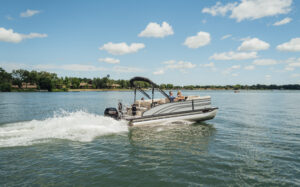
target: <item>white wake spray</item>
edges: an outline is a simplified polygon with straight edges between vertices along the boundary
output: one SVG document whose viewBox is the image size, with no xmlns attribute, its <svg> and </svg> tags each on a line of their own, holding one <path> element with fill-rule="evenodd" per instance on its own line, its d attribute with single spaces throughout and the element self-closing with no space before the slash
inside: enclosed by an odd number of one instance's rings
<svg viewBox="0 0 300 187">
<path fill-rule="evenodd" d="M 30 121 L 7 124 L 3 126 L 0 126 L 0 147 L 26 146 L 38 143 L 51 141 L 53 139 L 63 139 L 82 142 L 89 142 L 100 136 L 112 134 L 117 134 L 121 133 L 128 132 L 128 127 L 126 121 L 117 121 L 111 118 L 106 117 L 89 113 L 82 111 L 78 111 L 76 112 L 62 112 L 58 115 L 54 115 L 53 117 L 42 120 L 34 120 Z"/>
</svg>

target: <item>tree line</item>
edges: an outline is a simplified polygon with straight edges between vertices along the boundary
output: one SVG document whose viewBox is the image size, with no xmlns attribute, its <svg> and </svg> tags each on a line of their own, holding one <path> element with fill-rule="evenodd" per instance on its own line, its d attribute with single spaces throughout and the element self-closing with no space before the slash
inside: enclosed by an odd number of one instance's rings
<svg viewBox="0 0 300 187">
<path fill-rule="evenodd" d="M 111 79 L 109 75 L 107 75 L 101 78 L 97 77 L 92 79 L 88 78 L 68 77 L 58 77 L 57 74 L 44 71 L 30 71 L 22 69 L 14 70 L 10 73 L 6 72 L 3 68 L 0 67 L 0 91 L 4 92 L 8 92 L 16 90 L 24 90 L 24 84 L 25 82 L 25 90 L 28 84 L 36 86 L 35 90 L 60 91 L 66 91 L 69 89 L 90 88 L 97 89 L 110 89 L 112 88 L 129 89 L 130 85 L 129 80 L 121 80 L 123 79 L 115 80 Z M 191 90 L 196 89 L 230 89 L 237 90 L 241 89 L 258 90 L 274 89 L 295 90 L 300 90 L 300 84 L 278 85 L 263 85 L 259 84 L 253 85 L 227 85 L 223 86 L 209 85 L 204 86 L 198 85 L 176 86 L 172 84 L 160 84 L 160 89 L 187 89 Z M 138 86 L 142 88 L 150 88 L 151 85 L 145 82 L 137 82 Z"/>
</svg>

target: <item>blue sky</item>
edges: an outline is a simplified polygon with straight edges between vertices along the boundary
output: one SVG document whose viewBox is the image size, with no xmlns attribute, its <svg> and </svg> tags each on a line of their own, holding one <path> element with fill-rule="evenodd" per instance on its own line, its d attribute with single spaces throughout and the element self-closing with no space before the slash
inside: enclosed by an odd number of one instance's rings
<svg viewBox="0 0 300 187">
<path fill-rule="evenodd" d="M 118 1 L 114 0 L 100 1 L 93 0 L 85 1 L 28 1 L 2 0 L 0 8 L 0 66 L 9 71 L 20 68 L 28 69 L 43 70 L 56 73 L 60 76 L 97 77 L 102 77 L 108 74 L 114 79 L 129 79 L 134 76 L 145 76 L 158 83 L 172 83 L 178 85 L 198 84 L 203 85 L 212 84 L 216 85 L 237 84 L 300 84 L 300 19 L 299 12 L 300 2 L 291 0 L 241 0 L 215 1 L 209 0 L 171 1 Z"/>
</svg>

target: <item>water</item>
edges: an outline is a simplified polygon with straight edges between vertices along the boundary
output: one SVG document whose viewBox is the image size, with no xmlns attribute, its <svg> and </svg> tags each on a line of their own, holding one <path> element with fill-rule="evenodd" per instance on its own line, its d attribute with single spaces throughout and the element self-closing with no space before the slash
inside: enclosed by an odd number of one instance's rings
<svg viewBox="0 0 300 187">
<path fill-rule="evenodd" d="M 115 106 L 119 99 L 128 104 L 132 102 L 133 97 L 131 92 L 84 92 L 62 93 L 0 93 L 0 186 L 64 186 L 68 185 L 81 186 L 194 186 L 300 186 L 300 91 L 243 91 L 237 94 L 230 91 L 184 91 L 184 95 L 212 95 L 213 105 L 220 108 L 216 118 L 205 123 L 193 124 L 182 122 L 172 123 L 151 127 L 128 128 L 125 122 L 116 121 L 102 116 L 105 107 Z"/>
</svg>

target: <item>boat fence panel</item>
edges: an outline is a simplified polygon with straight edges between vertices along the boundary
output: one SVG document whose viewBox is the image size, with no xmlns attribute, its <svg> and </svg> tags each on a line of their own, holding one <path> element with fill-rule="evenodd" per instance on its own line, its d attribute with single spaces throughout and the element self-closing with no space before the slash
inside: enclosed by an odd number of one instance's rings
<svg viewBox="0 0 300 187">
<path fill-rule="evenodd" d="M 147 111 L 143 114 L 143 116 L 154 115 L 171 113 L 175 112 L 179 112 L 190 111 L 208 108 L 211 108 L 211 100 L 210 98 L 207 98 L 203 99 L 197 99 L 185 101 L 168 103 L 160 105 L 157 106 Z"/>
</svg>

